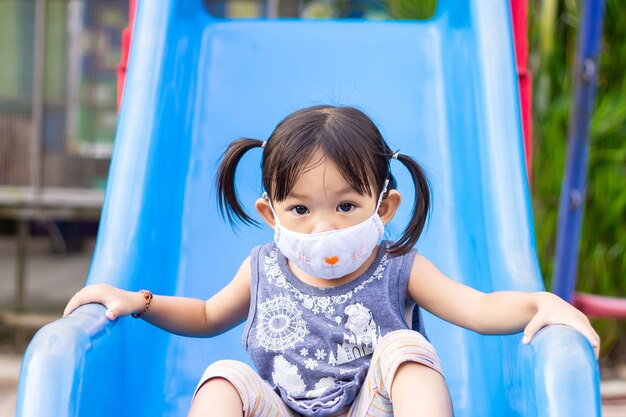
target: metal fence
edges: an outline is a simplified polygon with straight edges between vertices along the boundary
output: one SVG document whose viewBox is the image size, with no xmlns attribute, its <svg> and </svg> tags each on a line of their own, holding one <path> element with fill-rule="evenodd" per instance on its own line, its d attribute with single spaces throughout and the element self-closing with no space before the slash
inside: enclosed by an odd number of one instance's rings
<svg viewBox="0 0 626 417">
<path fill-rule="evenodd" d="M 116 67 L 119 61 L 121 31 L 127 22 L 128 0 L 0 0 L 0 184 L 3 203 L 19 198 L 19 194 L 54 189 L 72 190 L 72 205 L 79 204 L 80 191 L 91 193 L 104 190 L 116 124 Z"/>
<path fill-rule="evenodd" d="M 120 59 L 121 33 L 128 21 L 128 0 L 0 0 L 0 217 L 18 219 L 16 287 L 16 308 L 23 308 L 25 271 L 29 221 L 38 220 L 54 235 L 56 219 L 99 219 L 117 121 L 117 66 Z"/>
</svg>

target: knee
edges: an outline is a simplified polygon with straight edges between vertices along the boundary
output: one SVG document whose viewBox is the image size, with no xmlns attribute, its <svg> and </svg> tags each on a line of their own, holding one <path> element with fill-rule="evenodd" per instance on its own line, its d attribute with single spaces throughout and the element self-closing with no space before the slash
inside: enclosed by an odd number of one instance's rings
<svg viewBox="0 0 626 417">
<path fill-rule="evenodd" d="M 390 332 L 381 339 L 375 352 L 375 353 L 382 354 L 389 349 L 393 349 L 395 350 L 399 348 L 404 352 L 413 351 L 422 351 L 426 350 L 434 353 L 434 348 L 430 342 L 420 333 L 409 329 L 403 329 Z"/>
<path fill-rule="evenodd" d="M 201 382 L 193 396 L 191 406 L 188 417 L 204 415 L 213 415 L 217 412 L 223 413 L 230 416 L 242 416 L 245 409 L 243 399 L 234 385 L 228 380 L 222 377 L 216 376 Z"/>
<path fill-rule="evenodd" d="M 395 370 L 402 364 L 406 362 L 410 362 L 420 364 L 433 369 L 440 373 L 442 372 L 440 361 L 434 348 L 421 333 L 406 329 L 394 331 L 384 336 L 381 340 L 374 353 L 372 363 L 381 368 L 381 373 L 389 377 L 389 370 Z M 392 371 L 391 374 L 396 373 Z"/>
<path fill-rule="evenodd" d="M 195 397 L 201 390 L 204 392 L 211 389 L 226 390 L 233 392 L 239 392 L 234 381 L 248 380 L 250 373 L 254 372 L 246 363 L 233 360 L 220 360 L 213 363 L 207 367 L 196 389 Z"/>
<path fill-rule="evenodd" d="M 227 359 L 222 359 L 224 360 L 219 360 L 210 364 L 206 369 L 205 373 L 212 372 L 219 370 L 232 370 L 242 372 L 252 371 L 249 365 L 245 363 L 240 361 Z"/>
<path fill-rule="evenodd" d="M 442 375 L 431 368 L 418 363 L 410 362 L 404 362 L 397 370 L 390 383 L 390 387 L 388 391 L 389 397 L 393 405 L 394 414 L 401 414 L 401 410 L 415 409 L 415 407 L 418 403 L 424 415 L 433 416 L 453 416 L 452 404 L 448 388 Z"/>
<path fill-rule="evenodd" d="M 220 397 L 226 396 L 233 397 L 235 396 L 240 397 L 237 390 L 230 380 L 224 377 L 219 376 L 215 376 L 206 380 L 200 385 L 196 391 L 196 396 L 201 394 L 205 394 L 209 391 L 212 391 L 221 393 Z"/>
<path fill-rule="evenodd" d="M 201 379 L 203 382 L 213 378 L 222 378 L 228 381 L 239 380 L 246 380 L 250 378 L 250 375 L 255 374 L 255 371 L 248 365 L 242 362 L 234 360 L 221 360 L 214 362 L 207 367 Z"/>
<path fill-rule="evenodd" d="M 264 396 L 268 393 L 263 388 L 263 382 L 255 371 L 248 365 L 242 362 L 231 360 L 220 360 L 213 363 L 206 369 L 197 389 L 196 393 L 203 392 L 203 400 L 211 399 L 211 401 L 231 406 L 236 405 L 235 410 L 244 411 L 244 415 L 248 415 L 249 411 L 258 408 L 259 405 L 265 401 Z M 221 415 L 231 415 L 229 414 L 218 414 Z"/>
</svg>

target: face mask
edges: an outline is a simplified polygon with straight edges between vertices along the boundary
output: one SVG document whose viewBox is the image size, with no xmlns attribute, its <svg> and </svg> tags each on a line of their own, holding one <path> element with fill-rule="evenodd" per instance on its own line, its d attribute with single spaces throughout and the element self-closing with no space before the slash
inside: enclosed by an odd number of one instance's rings
<svg viewBox="0 0 626 417">
<path fill-rule="evenodd" d="M 276 224 L 275 229 L 274 242 L 285 257 L 306 273 L 319 278 L 328 279 L 337 279 L 352 273 L 362 266 L 384 234 L 384 226 L 377 212 L 387 188 L 388 180 L 386 180 L 383 190 L 380 194 L 374 214 L 364 221 L 356 225 L 341 229 L 318 233 L 309 234 L 292 231 L 280 225 L 279 219 L 270 203 Z"/>
</svg>

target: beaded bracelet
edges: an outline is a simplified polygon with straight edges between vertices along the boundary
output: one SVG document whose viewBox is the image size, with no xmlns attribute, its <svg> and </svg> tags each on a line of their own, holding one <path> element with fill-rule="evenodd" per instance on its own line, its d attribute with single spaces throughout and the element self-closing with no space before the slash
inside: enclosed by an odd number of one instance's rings
<svg viewBox="0 0 626 417">
<path fill-rule="evenodd" d="M 148 290 L 140 290 L 139 292 L 143 294 L 145 300 L 145 304 L 142 312 L 138 314 L 139 313 L 133 313 L 130 315 L 134 318 L 141 318 L 148 310 L 150 306 L 153 296 L 152 292 Z"/>
</svg>

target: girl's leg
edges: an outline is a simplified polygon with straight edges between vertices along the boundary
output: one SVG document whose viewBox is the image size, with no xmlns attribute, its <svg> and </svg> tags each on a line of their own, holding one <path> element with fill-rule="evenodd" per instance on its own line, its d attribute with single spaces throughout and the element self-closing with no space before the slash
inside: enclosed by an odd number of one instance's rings
<svg viewBox="0 0 626 417">
<path fill-rule="evenodd" d="M 291 417 L 297 417 L 283 402 L 279 395 L 274 392 L 268 384 L 263 381 L 253 369 L 241 362 L 229 360 L 223 360 L 214 363 L 208 367 L 200 381 L 196 390 L 188 417 L 212 416 L 235 417 L 263 417 L 268 416 Z"/>
<path fill-rule="evenodd" d="M 349 417 L 394 417 L 423 416 L 427 417 L 452 416 L 453 412 L 449 393 L 443 377 L 439 359 L 432 345 L 420 334 L 411 330 L 400 330 L 389 333 L 382 338 L 374 353 L 368 374 L 362 388 L 349 413 Z"/>
<path fill-rule="evenodd" d="M 243 417 L 243 404 L 238 392 L 232 384 L 227 380 L 223 378 L 214 378 L 205 382 L 197 391 L 194 397 L 191 408 L 187 417 L 213 416 L 234 417 Z"/>
<path fill-rule="evenodd" d="M 393 381 L 391 393 L 394 417 L 423 416 L 453 416 L 451 399 L 443 376 L 438 372 L 427 366 L 412 362 L 405 362 L 398 368 Z"/>
</svg>

